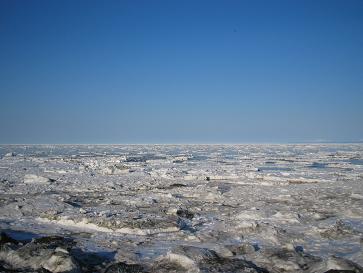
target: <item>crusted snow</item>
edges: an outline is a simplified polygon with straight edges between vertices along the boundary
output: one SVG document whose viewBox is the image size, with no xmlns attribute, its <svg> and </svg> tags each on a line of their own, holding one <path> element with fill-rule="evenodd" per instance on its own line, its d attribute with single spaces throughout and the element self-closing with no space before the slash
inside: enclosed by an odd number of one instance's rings
<svg viewBox="0 0 363 273">
<path fill-rule="evenodd" d="M 0 227 L 5 230 L 14 230 L 43 235 L 55 234 L 73 236 L 85 248 L 101 247 L 113 251 L 122 252 L 135 262 L 147 263 L 163 258 L 188 269 L 198 271 L 198 263 L 191 257 L 173 251 L 176 247 L 188 245 L 212 249 L 224 257 L 241 252 L 246 258 L 272 270 L 297 271 L 299 266 L 292 260 L 281 261 L 281 257 L 272 255 L 270 251 L 302 249 L 306 253 L 327 259 L 323 267 L 339 268 L 337 260 L 328 257 L 338 256 L 363 265 L 362 247 L 363 231 L 363 144 L 303 144 L 297 145 L 87 145 L 0 145 Z M 49 268 L 59 259 L 55 256 L 49 258 Z"/>
</svg>

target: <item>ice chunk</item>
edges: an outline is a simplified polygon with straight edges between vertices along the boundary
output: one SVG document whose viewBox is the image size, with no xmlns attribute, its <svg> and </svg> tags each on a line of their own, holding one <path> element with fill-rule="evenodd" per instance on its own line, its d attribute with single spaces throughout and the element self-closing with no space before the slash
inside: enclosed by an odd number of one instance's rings
<svg viewBox="0 0 363 273">
<path fill-rule="evenodd" d="M 52 181 L 48 178 L 40 176 L 33 174 L 26 174 L 24 177 L 24 183 L 27 184 L 47 184 L 51 182 Z"/>
</svg>

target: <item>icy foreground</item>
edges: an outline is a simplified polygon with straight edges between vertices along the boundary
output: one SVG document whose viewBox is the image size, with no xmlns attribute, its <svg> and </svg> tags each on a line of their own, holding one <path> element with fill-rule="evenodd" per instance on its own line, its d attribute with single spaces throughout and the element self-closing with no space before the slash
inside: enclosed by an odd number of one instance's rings
<svg viewBox="0 0 363 273">
<path fill-rule="evenodd" d="M 61 146 L 0 146 L 0 272 L 264 272 L 363 272 L 363 144 L 320 145 L 199 145 Z"/>
</svg>

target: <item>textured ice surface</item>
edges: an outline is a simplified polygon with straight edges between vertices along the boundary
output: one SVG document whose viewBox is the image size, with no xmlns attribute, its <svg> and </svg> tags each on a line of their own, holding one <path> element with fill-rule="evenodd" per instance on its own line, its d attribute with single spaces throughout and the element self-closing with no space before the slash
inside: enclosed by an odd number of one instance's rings
<svg viewBox="0 0 363 273">
<path fill-rule="evenodd" d="M 75 251 L 94 255 L 103 262 L 91 270 L 102 272 L 107 267 L 108 272 L 325 272 L 331 269 L 347 269 L 359 271 L 363 263 L 362 247 L 363 237 L 363 144 L 316 144 L 310 145 L 78 145 L 0 146 L 0 227 L 6 234 L 18 242 L 1 242 L 0 260 L 9 268 L 18 269 L 26 266 L 32 270 L 46 269 L 53 272 L 82 272 L 82 263 L 89 263 L 73 258 Z M 56 235 L 74 240 L 74 248 L 63 251 L 61 246 L 43 250 L 22 238 L 26 235 L 27 239 Z M 16 258 L 29 248 L 35 248 L 44 258 Z"/>
</svg>

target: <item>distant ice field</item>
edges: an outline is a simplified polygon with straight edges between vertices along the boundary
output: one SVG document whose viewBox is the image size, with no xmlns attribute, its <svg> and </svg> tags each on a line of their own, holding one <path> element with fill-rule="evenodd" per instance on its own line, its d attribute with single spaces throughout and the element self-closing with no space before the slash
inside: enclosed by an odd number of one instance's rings
<svg viewBox="0 0 363 273">
<path fill-rule="evenodd" d="M 140 272 L 323 272 L 340 269 L 361 270 L 363 263 L 363 144 L 331 144 L 245 145 L 0 145 L 0 228 L 5 234 L 16 241 L 7 242 L 8 248 L 0 247 L 0 260 L 6 268 L 16 269 L 31 268 L 36 271 L 45 268 L 52 272 L 85 272 L 89 270 L 114 272 L 112 268 L 136 266 Z M 57 267 L 52 265 L 57 248 L 47 247 L 48 254 L 35 262 L 34 257 L 14 259 L 26 247 L 34 247 L 34 240 L 55 235 L 75 241 L 62 255 L 69 260 L 62 260 L 68 267 Z M 100 261 L 99 265 L 84 262 L 89 255 L 96 255 Z"/>
</svg>

